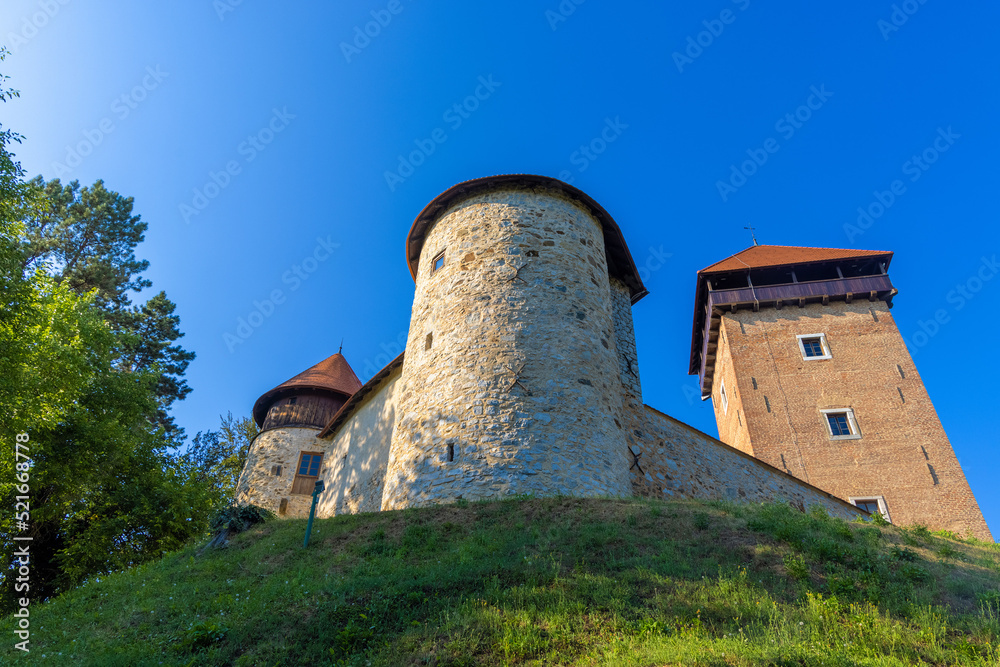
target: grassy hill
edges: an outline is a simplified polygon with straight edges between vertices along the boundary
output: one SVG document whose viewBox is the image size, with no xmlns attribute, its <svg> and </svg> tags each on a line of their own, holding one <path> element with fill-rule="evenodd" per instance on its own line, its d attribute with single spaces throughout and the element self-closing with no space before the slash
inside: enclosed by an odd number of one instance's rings
<svg viewBox="0 0 1000 667">
<path fill-rule="evenodd" d="M 310 548 L 302 549 L 305 520 L 272 521 L 240 535 L 226 548 L 202 554 L 195 546 L 143 567 L 97 580 L 32 610 L 32 652 L 28 657 L 12 649 L 11 618 L 0 623 L 6 641 L 0 653 L 3 664 L 168 665 L 674 665 L 1000 665 L 1000 548 L 925 531 L 842 522 L 820 513 L 802 514 L 785 505 L 740 505 L 718 502 L 517 498 L 510 500 L 317 520 Z"/>
</svg>

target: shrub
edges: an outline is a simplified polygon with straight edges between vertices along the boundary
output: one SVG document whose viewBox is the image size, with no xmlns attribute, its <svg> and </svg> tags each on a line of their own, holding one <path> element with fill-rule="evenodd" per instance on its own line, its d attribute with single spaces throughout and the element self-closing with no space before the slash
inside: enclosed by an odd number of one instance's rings
<svg viewBox="0 0 1000 667">
<path fill-rule="evenodd" d="M 235 533 L 243 532 L 252 526 L 275 518 L 275 513 L 269 510 L 253 504 L 245 505 L 232 505 L 216 513 L 211 520 L 210 527 L 212 531 L 220 531 L 225 530 Z"/>
</svg>

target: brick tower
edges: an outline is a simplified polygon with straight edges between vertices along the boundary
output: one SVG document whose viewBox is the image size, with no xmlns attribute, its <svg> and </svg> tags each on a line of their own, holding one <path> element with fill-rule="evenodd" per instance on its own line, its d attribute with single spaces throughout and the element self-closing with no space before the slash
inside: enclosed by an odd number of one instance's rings
<svg viewBox="0 0 1000 667">
<path fill-rule="evenodd" d="M 698 272 L 689 373 L 699 375 L 702 398 L 712 400 L 721 441 L 870 511 L 879 511 L 897 525 L 919 523 L 987 540 L 993 539 L 889 309 L 897 292 L 888 275 L 892 252 L 756 245 Z"/>
</svg>

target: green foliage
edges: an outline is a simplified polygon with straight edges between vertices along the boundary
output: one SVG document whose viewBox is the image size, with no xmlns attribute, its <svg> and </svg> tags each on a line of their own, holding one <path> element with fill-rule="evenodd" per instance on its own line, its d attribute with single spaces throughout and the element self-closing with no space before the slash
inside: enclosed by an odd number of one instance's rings
<svg viewBox="0 0 1000 667">
<path fill-rule="evenodd" d="M 150 285 L 136 274 L 148 265 L 135 259 L 133 251 L 146 227 L 131 213 L 132 201 L 106 190 L 100 182 L 90 189 L 24 180 L 24 173 L 7 148 L 21 137 L 5 129 L 0 132 L 0 378 L 0 506 L 14 509 L 14 434 L 29 435 L 31 523 L 27 532 L 12 523 L 13 511 L 0 513 L 0 611 L 9 609 L 15 599 L 12 579 L 14 535 L 31 537 L 32 601 L 41 600 L 97 575 L 127 568 L 182 546 L 188 539 L 205 531 L 212 498 L 194 476 L 167 454 L 178 434 L 166 412 L 170 402 L 189 391 L 181 378 L 191 356 L 170 342 L 180 336 L 172 305 L 161 293 L 140 309 L 129 309 L 127 293 Z M 15 91 L 0 90 L 2 102 L 17 96 Z"/>
<path fill-rule="evenodd" d="M 211 518 L 210 527 L 212 531 L 229 530 L 238 533 L 246 530 L 253 526 L 276 518 L 276 514 L 268 509 L 252 504 L 233 505 L 219 511 Z"/>
<path fill-rule="evenodd" d="M 178 455 L 180 464 L 192 470 L 200 483 L 206 488 L 213 497 L 213 507 L 221 508 L 233 502 L 240 475 L 244 467 L 252 442 L 258 433 L 256 425 L 251 418 L 245 417 L 237 419 L 229 412 L 226 417 L 220 417 L 221 425 L 218 431 L 198 432 L 183 453 Z"/>
<path fill-rule="evenodd" d="M 229 629 L 217 621 L 206 620 L 196 623 L 192 623 L 182 632 L 175 645 L 176 649 L 182 652 L 189 652 L 208 647 L 224 639 Z"/>
<path fill-rule="evenodd" d="M 171 404 L 191 392 L 182 376 L 194 355 L 174 343 L 182 336 L 174 304 L 161 291 L 140 307 L 132 305 L 130 295 L 150 287 L 152 283 L 141 275 L 149 266 L 148 261 L 136 259 L 135 249 L 144 238 L 148 225 L 139 215 L 133 215 L 134 200 L 107 189 L 100 179 L 91 187 L 81 187 L 77 180 L 63 186 L 58 178 L 48 182 L 37 176 L 27 185 L 39 194 L 37 204 L 25 215 L 22 248 L 25 270 L 39 269 L 51 274 L 54 280 L 79 294 L 92 294 L 94 302 L 115 332 L 122 334 L 114 361 L 115 368 L 135 373 L 155 372 L 158 376 L 154 391 L 158 401 L 157 419 L 171 438 L 179 442 L 182 435 L 168 414 Z"/>
<path fill-rule="evenodd" d="M 32 609 L 32 622 L 45 631 L 33 635 L 33 650 L 54 664 L 219 665 L 573 665 L 995 665 L 1000 658 L 998 572 L 970 564 L 997 555 L 992 546 L 955 543 L 969 562 L 939 563 L 930 549 L 912 549 L 916 561 L 895 555 L 902 538 L 898 528 L 855 524 L 775 505 L 560 498 L 489 502 L 323 519 L 315 522 L 315 548 L 301 549 L 305 520 L 274 521 L 251 527 L 222 550 L 194 558 L 196 546 L 88 584 Z M 868 583 L 860 569 L 817 561 L 814 552 L 769 536 L 779 531 L 805 543 L 823 535 L 842 546 L 844 563 L 852 563 L 861 548 L 893 569 L 921 565 L 927 579 L 908 583 L 908 598 L 896 605 L 892 593 L 900 578 Z M 689 530 L 699 513 L 711 518 L 711 531 Z M 800 573 L 808 567 L 809 576 L 788 577 L 781 563 Z M 10 651 L 10 664 L 34 664 Z M 867 587 L 864 597 L 851 592 L 860 582 Z M 749 531 L 748 524 L 766 528 L 768 535 Z M 0 622 L 0 633 L 9 631 L 9 620 Z"/>
<path fill-rule="evenodd" d="M 783 560 L 786 570 L 791 578 L 798 580 L 806 580 L 809 576 L 809 570 L 805 560 L 802 556 L 792 553 L 784 555 Z"/>
</svg>

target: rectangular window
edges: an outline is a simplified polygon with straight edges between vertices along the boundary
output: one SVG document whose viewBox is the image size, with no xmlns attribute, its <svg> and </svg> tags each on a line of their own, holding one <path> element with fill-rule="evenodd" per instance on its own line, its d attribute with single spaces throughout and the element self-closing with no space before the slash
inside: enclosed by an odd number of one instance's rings
<svg viewBox="0 0 1000 667">
<path fill-rule="evenodd" d="M 323 454 L 319 452 L 301 452 L 300 459 L 293 482 L 291 493 L 302 495 L 312 495 L 321 467 Z"/>
<path fill-rule="evenodd" d="M 832 409 L 822 410 L 827 427 L 829 436 L 831 440 L 861 439 L 861 435 L 852 409 Z"/>
<path fill-rule="evenodd" d="M 827 415 L 832 436 L 839 436 L 850 435 L 850 431 L 849 422 L 846 413 L 832 413 Z"/>
<path fill-rule="evenodd" d="M 832 356 L 826 338 L 825 334 L 821 333 L 817 334 L 797 335 L 797 337 L 800 349 L 803 359 L 808 360 L 830 359 Z"/>
<path fill-rule="evenodd" d="M 884 497 L 882 496 L 869 496 L 865 497 L 849 497 L 849 502 L 861 509 L 871 514 L 880 513 L 887 521 L 891 522 L 891 520 Z"/>
<path fill-rule="evenodd" d="M 444 266 L 445 260 L 445 254 L 443 251 L 436 256 L 435 256 L 432 262 L 432 273 L 436 272 Z"/>
</svg>

